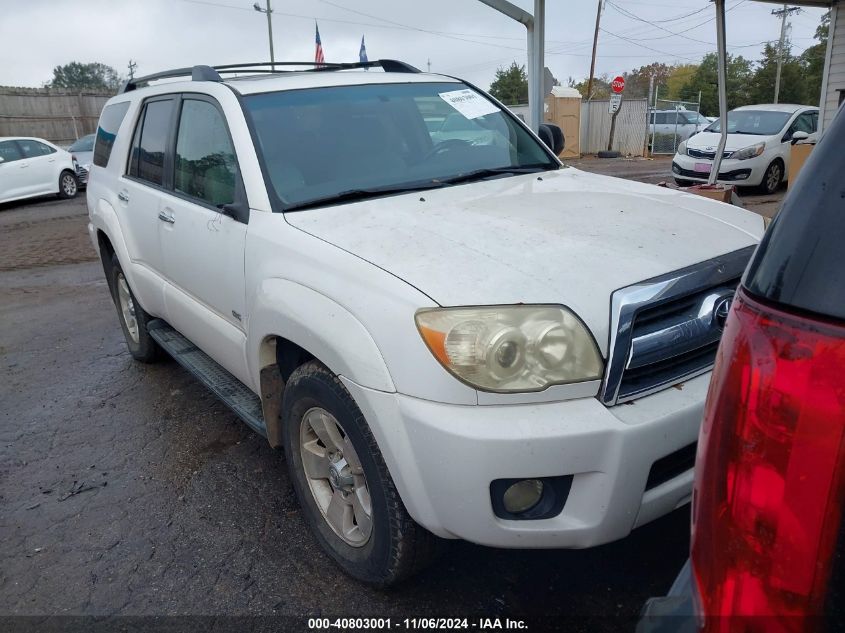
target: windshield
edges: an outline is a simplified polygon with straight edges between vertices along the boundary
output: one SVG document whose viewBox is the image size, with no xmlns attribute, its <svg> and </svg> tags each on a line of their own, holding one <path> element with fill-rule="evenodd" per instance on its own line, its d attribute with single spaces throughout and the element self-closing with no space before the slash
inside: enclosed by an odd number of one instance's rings
<svg viewBox="0 0 845 633">
<path fill-rule="evenodd" d="M 350 199 L 350 194 L 363 196 L 440 186 L 480 178 L 534 169 L 539 170 L 558 169 L 558 163 L 518 122 L 481 94 L 460 83 L 411 83 L 339 86 L 248 95 L 244 100 L 254 125 L 258 147 L 274 191 L 284 209 L 337 198 Z"/>
<path fill-rule="evenodd" d="M 74 152 L 84 152 L 93 151 L 95 139 L 95 134 L 87 135 L 80 138 L 69 147 L 69 151 Z"/>
<path fill-rule="evenodd" d="M 787 112 L 747 110 L 736 110 L 728 112 L 728 133 L 760 135 L 771 136 L 779 133 L 792 115 Z M 714 123 L 709 126 L 706 131 L 711 132 L 721 132 L 721 121 L 717 119 Z"/>
</svg>

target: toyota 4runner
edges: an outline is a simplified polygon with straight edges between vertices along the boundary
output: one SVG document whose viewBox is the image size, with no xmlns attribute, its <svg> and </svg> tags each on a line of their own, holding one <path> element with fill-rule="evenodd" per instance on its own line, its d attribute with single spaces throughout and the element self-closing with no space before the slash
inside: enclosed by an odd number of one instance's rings
<svg viewBox="0 0 845 633">
<path fill-rule="evenodd" d="M 283 447 L 294 488 L 314 536 L 343 569 L 358 578 L 383 587 L 407 576 L 429 559 L 442 539 L 462 539 L 490 546 L 517 548 L 585 548 L 617 539 L 689 501 L 697 434 L 715 350 L 740 276 L 765 228 L 761 216 L 680 191 L 586 173 L 559 163 L 560 129 L 544 125 L 539 137 L 490 95 L 456 78 L 422 73 L 402 62 L 385 60 L 363 64 L 283 65 L 249 74 L 255 65 L 184 69 L 136 79 L 108 102 L 101 115 L 87 193 L 90 238 L 99 252 L 127 344 L 135 359 L 149 363 L 166 351 L 202 381 L 273 447 Z M 249 75 L 222 80 L 227 71 Z"/>
</svg>

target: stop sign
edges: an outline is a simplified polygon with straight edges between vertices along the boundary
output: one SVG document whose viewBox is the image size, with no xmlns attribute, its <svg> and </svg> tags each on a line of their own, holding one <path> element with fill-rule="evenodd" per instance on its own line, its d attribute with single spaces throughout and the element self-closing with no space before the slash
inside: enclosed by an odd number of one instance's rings
<svg viewBox="0 0 845 633">
<path fill-rule="evenodd" d="M 617 76 L 611 83 L 611 88 L 613 92 L 617 94 L 621 94 L 625 87 L 625 79 L 621 76 Z"/>
</svg>

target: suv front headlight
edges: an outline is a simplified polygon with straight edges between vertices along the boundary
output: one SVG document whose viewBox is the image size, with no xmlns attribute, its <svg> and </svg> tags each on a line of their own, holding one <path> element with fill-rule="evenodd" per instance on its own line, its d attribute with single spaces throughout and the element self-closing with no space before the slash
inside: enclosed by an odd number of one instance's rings
<svg viewBox="0 0 845 633">
<path fill-rule="evenodd" d="M 734 152 L 728 157 L 731 159 L 744 160 L 756 157 L 764 153 L 765 147 L 765 143 L 760 143 Z"/>
<path fill-rule="evenodd" d="M 569 310 L 561 306 L 503 306 L 423 309 L 417 312 L 415 320 L 422 337 L 437 360 L 451 373 L 464 382 L 481 390 L 501 393 L 539 391 L 551 385 L 596 380 L 600 378 L 603 370 L 603 362 L 593 337 L 582 322 Z"/>
<path fill-rule="evenodd" d="M 684 140 L 677 147 L 677 153 L 681 155 L 686 155 L 687 153 L 687 142 L 688 141 Z"/>
</svg>

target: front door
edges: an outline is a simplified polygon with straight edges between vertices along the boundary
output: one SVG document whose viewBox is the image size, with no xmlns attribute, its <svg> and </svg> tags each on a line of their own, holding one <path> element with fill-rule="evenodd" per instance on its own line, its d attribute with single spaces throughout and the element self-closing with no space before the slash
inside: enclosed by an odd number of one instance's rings
<svg viewBox="0 0 845 633">
<path fill-rule="evenodd" d="M 217 103 L 209 97 L 190 94 L 181 99 L 173 153 L 173 191 L 163 200 L 159 215 L 159 234 L 167 284 L 166 297 L 168 319 L 172 325 L 242 380 L 248 380 L 243 352 L 245 326 L 244 249 L 247 224 L 223 213 L 223 205 L 235 203 L 242 190 L 234 147 L 223 115 Z"/>
<path fill-rule="evenodd" d="M 0 177 L 0 201 L 8 200 L 26 195 L 26 184 L 25 180 L 27 173 L 23 164 L 23 154 L 16 141 L 12 140 L 0 141 Z"/>
<path fill-rule="evenodd" d="M 32 139 L 18 139 L 18 144 L 24 156 L 22 164 L 26 166 L 25 172 L 28 185 L 28 192 L 34 195 L 51 193 L 59 191 L 59 176 L 56 163 L 57 153 L 55 149 L 39 141 Z"/>
</svg>

